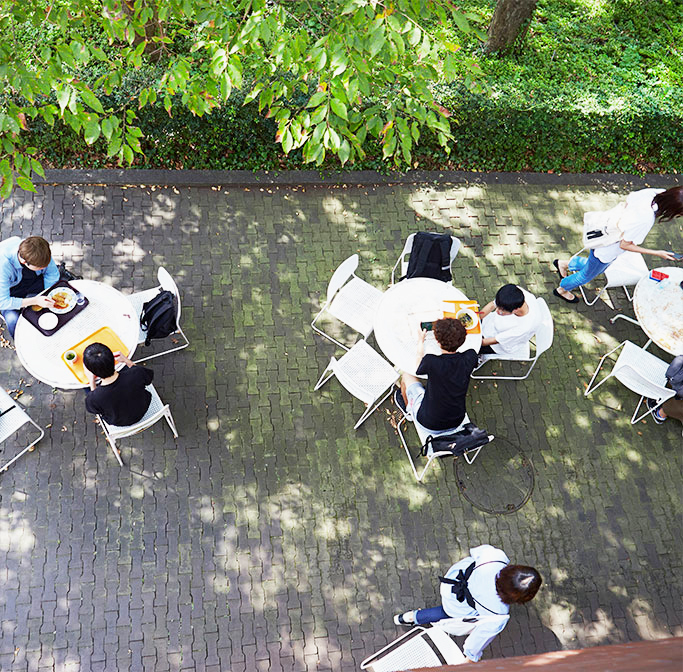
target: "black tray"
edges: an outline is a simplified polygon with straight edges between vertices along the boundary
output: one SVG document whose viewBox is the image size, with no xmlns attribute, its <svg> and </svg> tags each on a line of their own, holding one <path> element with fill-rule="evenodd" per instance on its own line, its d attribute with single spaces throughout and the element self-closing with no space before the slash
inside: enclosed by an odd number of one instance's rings
<svg viewBox="0 0 683 672">
<path fill-rule="evenodd" d="M 21 310 L 23 317 L 45 336 L 50 336 L 57 332 L 57 331 L 85 308 L 89 302 L 86 296 L 85 300 L 82 305 L 76 305 L 71 311 L 61 314 L 56 314 L 58 319 L 57 325 L 52 330 L 46 330 L 41 327 L 38 322 L 40 316 L 47 312 L 53 312 L 48 308 L 42 308 L 36 312 L 30 305 Z M 67 282 L 68 281 L 60 280 L 46 290 L 45 294 L 58 287 L 67 287 L 78 294 L 83 294 Z"/>
</svg>

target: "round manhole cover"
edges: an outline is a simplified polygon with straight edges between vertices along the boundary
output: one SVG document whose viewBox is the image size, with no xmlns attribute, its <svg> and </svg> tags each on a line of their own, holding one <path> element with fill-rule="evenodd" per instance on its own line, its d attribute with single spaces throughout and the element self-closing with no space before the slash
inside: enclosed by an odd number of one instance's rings
<svg viewBox="0 0 683 672">
<path fill-rule="evenodd" d="M 478 509 L 491 514 L 509 514 L 517 511 L 530 499 L 534 486 L 534 471 L 532 463 L 519 447 L 504 437 L 496 436 L 492 442 L 484 447 L 472 465 L 463 458 L 453 460 L 455 475 L 459 489 L 465 499 Z"/>
</svg>

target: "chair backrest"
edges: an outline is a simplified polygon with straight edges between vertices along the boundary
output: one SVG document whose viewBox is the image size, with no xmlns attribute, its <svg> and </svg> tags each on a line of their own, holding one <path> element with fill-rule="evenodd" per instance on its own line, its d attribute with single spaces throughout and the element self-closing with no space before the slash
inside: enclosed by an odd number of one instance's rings
<svg viewBox="0 0 683 672">
<path fill-rule="evenodd" d="M 537 298 L 538 306 L 541 313 L 541 321 L 535 335 L 536 354 L 535 357 L 537 358 L 552 346 L 554 335 L 554 324 L 552 316 L 547 304 L 543 298 Z"/>
<path fill-rule="evenodd" d="M 330 303 L 335 295 L 354 273 L 358 266 L 359 262 L 359 258 L 358 254 L 354 254 L 339 265 L 332 276 L 328 284 L 327 293 L 327 302 Z"/>
<path fill-rule="evenodd" d="M 411 253 L 415 236 L 416 234 L 412 233 L 407 238 L 402 252 L 392 271 L 392 284 L 394 281 L 394 273 L 397 267 L 400 265 L 400 277 L 404 277 L 407 272 L 409 261 L 409 257 Z M 456 236 L 451 236 L 450 259 L 451 266 L 456 257 L 461 246 L 461 242 Z"/>
<path fill-rule="evenodd" d="M 150 427 L 162 418 L 169 409 L 168 405 L 164 405 L 152 383 L 145 388 L 152 394 L 152 399 L 148 410 L 141 420 L 133 425 L 124 427 L 111 425 L 107 423 L 101 418 L 102 422 L 105 424 L 108 431 L 114 438 L 124 438 L 138 433 Z"/>
<path fill-rule="evenodd" d="M 348 353 L 343 356 L 341 361 L 331 357 L 330 367 L 340 383 L 348 392 L 365 403 L 370 404 L 378 398 L 383 391 L 387 389 L 386 380 L 387 370 L 390 374 L 393 367 L 385 360 L 364 340 L 359 340 Z M 349 374 L 349 370 L 358 375 Z M 349 362 L 354 362 L 350 367 Z"/>
<path fill-rule="evenodd" d="M 363 670 L 369 670 L 373 672 L 393 672 L 400 670 L 458 664 L 463 662 L 465 657 L 455 642 L 443 630 L 434 627 L 425 628 L 419 626 L 412 629 L 387 646 L 363 661 L 359 667 Z"/>
<path fill-rule="evenodd" d="M 162 289 L 172 292 L 175 295 L 177 303 L 177 312 L 176 321 L 178 325 L 180 324 L 181 308 L 181 303 L 180 294 L 177 286 L 172 277 L 164 267 L 159 267 L 157 274 L 159 284 Z"/>
<path fill-rule="evenodd" d="M 624 385 L 635 393 L 651 399 L 661 402 L 675 396 L 674 390 L 656 382 L 646 375 L 646 372 L 636 368 L 626 362 L 614 370 L 614 376 Z"/>
<path fill-rule="evenodd" d="M 7 411 L 0 416 L 0 442 L 4 441 L 11 436 L 26 423 L 30 422 L 29 416 L 14 400 L 5 390 L 0 388 L 0 413 Z"/>
</svg>

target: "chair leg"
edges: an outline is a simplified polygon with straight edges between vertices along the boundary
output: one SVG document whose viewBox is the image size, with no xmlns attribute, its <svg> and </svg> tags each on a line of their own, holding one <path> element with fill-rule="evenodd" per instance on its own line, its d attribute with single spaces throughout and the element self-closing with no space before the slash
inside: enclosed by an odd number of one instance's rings
<svg viewBox="0 0 683 672">
<path fill-rule="evenodd" d="M 4 465 L 0 467 L 0 472 L 4 472 L 8 470 L 9 467 L 27 452 L 31 452 L 36 444 L 43 438 L 45 433 L 43 429 L 29 417 L 29 422 L 35 426 L 40 433 L 38 437 L 22 450 L 8 462 Z"/>
<path fill-rule="evenodd" d="M 327 303 L 317 315 L 311 323 L 311 326 L 314 331 L 337 345 L 346 351 L 350 351 L 350 348 L 338 341 L 328 334 L 317 327 L 315 323 L 325 310 L 327 306 Z"/>
<path fill-rule="evenodd" d="M 178 438 L 178 434 L 170 409 L 167 409 L 164 414 L 166 420 L 175 438 Z"/>
<path fill-rule="evenodd" d="M 636 418 L 636 416 L 645 398 L 644 396 L 641 396 L 637 406 L 635 410 L 631 419 L 631 424 L 636 424 L 652 412 L 659 408 L 664 402 L 663 401 L 656 406 L 652 409 L 645 407 L 647 408 L 646 412 L 641 415 L 640 417 Z"/>
<path fill-rule="evenodd" d="M 621 314 L 617 314 L 609 320 L 611 324 L 614 324 L 616 320 L 621 319 L 623 319 L 637 326 L 640 326 L 639 322 L 628 316 Z"/>
<path fill-rule="evenodd" d="M 633 299 L 633 298 L 629 292 L 627 286 L 625 285 L 624 284 L 623 288 L 628 300 L 628 301 L 632 303 Z"/>
<path fill-rule="evenodd" d="M 124 467 L 120 452 L 116 446 L 115 440 L 108 436 L 107 435 L 107 440 L 118 462 L 120 467 Z"/>
<path fill-rule="evenodd" d="M 322 387 L 334 374 L 331 367 L 331 361 L 323 372 L 320 378 L 314 387 L 314 391 L 316 391 Z"/>
<path fill-rule="evenodd" d="M 185 343 L 177 347 L 172 348 L 149 356 L 134 360 L 135 365 L 136 364 L 149 360 L 181 350 L 189 346 L 189 340 L 184 333 L 179 327 L 176 333 L 181 335 L 185 341 Z"/>
<path fill-rule="evenodd" d="M 484 446 L 480 446 L 474 449 L 465 452 L 464 457 L 466 462 L 471 465 L 474 462 L 485 445 L 489 445 L 484 443 Z M 488 435 L 488 444 L 495 439 L 494 435 Z M 474 454 L 471 458 L 469 455 L 473 453 Z"/>
<path fill-rule="evenodd" d="M 588 301 L 583 286 L 579 286 L 580 291 L 586 305 L 591 306 L 595 304 L 599 299 L 603 293 L 608 289 L 606 284 L 596 295 L 592 301 Z"/>
<path fill-rule="evenodd" d="M 537 360 L 537 357 L 532 360 L 515 360 L 495 359 L 485 360 L 482 365 L 474 369 L 470 377 L 477 380 L 523 380 L 527 379 L 535 365 Z M 508 376 L 486 375 L 488 376 L 480 375 L 474 375 L 474 372 L 485 365 L 487 361 L 532 361 L 532 363 L 524 376 Z"/>
<path fill-rule="evenodd" d="M 356 429 L 378 408 L 391 393 L 393 390 L 393 383 L 392 385 L 384 396 L 372 406 L 370 403 L 353 428 Z"/>
<path fill-rule="evenodd" d="M 596 389 L 611 377 L 612 373 L 608 374 L 602 381 L 593 387 L 592 386 L 595 379 L 598 374 L 600 369 L 604 362 L 604 360 L 617 350 L 623 346 L 626 342 L 626 341 L 619 344 L 619 345 L 602 357 L 596 370 L 588 385 L 583 395 L 586 396 Z"/>
</svg>

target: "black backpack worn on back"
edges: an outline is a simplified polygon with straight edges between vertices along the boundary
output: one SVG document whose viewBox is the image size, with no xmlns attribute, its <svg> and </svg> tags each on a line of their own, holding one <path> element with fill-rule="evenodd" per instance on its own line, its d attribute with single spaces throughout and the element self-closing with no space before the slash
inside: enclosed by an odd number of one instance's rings
<svg viewBox="0 0 683 672">
<path fill-rule="evenodd" d="M 405 278 L 423 277 L 434 278 L 449 283 L 452 279 L 450 267 L 450 255 L 452 240 L 450 235 L 427 232 L 419 232 L 415 235 Z"/>
<path fill-rule="evenodd" d="M 177 308 L 176 297 L 171 291 L 165 290 L 161 290 L 156 296 L 143 305 L 143 312 L 140 321 L 142 329 L 146 334 L 145 345 L 149 346 L 151 339 L 157 339 L 164 338 L 177 331 Z"/>
<path fill-rule="evenodd" d="M 675 357 L 667 369 L 666 374 L 665 374 L 671 386 L 676 392 L 677 398 L 683 398 L 683 354 Z"/>
</svg>

